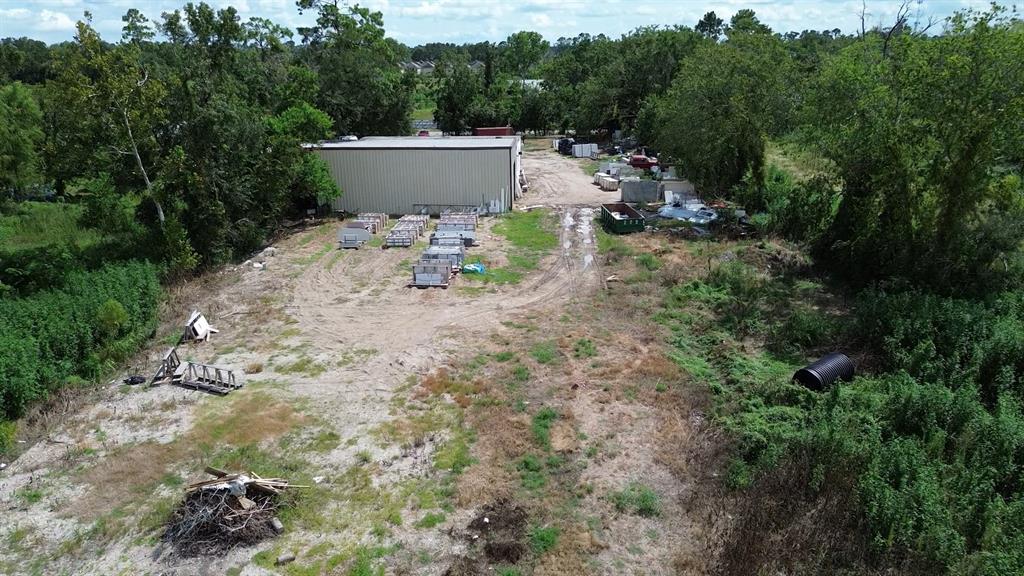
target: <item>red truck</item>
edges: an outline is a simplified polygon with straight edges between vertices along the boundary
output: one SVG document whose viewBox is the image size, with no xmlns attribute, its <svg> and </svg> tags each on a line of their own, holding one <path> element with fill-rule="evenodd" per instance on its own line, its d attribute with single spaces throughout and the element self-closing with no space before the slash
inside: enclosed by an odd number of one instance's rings
<svg viewBox="0 0 1024 576">
<path fill-rule="evenodd" d="M 627 163 L 634 168 L 645 169 L 649 169 L 659 164 L 657 158 L 637 154 L 639 155 L 632 155 Z"/>
</svg>

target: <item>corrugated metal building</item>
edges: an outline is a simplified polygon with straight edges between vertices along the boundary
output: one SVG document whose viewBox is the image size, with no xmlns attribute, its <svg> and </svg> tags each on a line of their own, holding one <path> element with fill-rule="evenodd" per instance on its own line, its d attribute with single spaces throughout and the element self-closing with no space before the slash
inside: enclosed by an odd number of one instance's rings
<svg viewBox="0 0 1024 576">
<path fill-rule="evenodd" d="M 333 202 L 333 209 L 351 212 L 382 212 L 390 214 L 438 213 L 448 208 L 468 209 L 478 208 L 491 212 L 509 211 L 515 198 L 520 195 L 521 145 L 519 137 L 367 137 L 359 140 L 307 145 L 306 148 L 319 155 L 328 164 L 331 175 L 342 190 L 342 196 Z"/>
</svg>

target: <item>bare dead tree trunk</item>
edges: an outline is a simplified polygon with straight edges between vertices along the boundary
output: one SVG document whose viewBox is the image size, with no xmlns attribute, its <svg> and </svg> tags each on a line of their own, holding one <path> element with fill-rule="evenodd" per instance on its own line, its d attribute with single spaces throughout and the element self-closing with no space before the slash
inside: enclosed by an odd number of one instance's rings
<svg viewBox="0 0 1024 576">
<path fill-rule="evenodd" d="M 883 59 L 889 57 L 889 48 L 890 42 L 894 35 L 903 32 L 908 20 L 908 16 L 910 11 L 910 1 L 906 0 L 899 7 L 894 25 L 889 29 L 885 35 L 882 50 Z"/>
<path fill-rule="evenodd" d="M 159 222 L 162 227 L 165 222 L 165 215 L 160 202 L 153 193 L 152 185 L 139 153 L 137 144 L 133 135 L 126 107 L 122 107 L 121 110 L 129 142 L 139 171 L 143 178 L 149 196 L 153 201 L 156 208 Z"/>
<path fill-rule="evenodd" d="M 861 30 L 860 35 L 861 39 L 866 38 L 866 15 L 867 17 L 866 8 L 866 0 L 862 0 L 862 8 L 860 14 Z"/>
</svg>

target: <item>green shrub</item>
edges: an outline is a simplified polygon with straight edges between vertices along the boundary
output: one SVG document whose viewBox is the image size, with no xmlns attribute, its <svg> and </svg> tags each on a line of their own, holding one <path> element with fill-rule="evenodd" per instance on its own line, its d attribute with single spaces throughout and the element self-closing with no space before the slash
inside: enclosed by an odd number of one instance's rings
<svg viewBox="0 0 1024 576">
<path fill-rule="evenodd" d="M 94 178 L 78 180 L 72 183 L 85 198 L 84 203 L 84 210 L 79 220 L 80 226 L 85 229 L 92 229 L 101 232 L 107 237 L 121 237 L 132 234 L 138 226 L 134 216 L 135 205 L 129 196 L 117 193 L 112 180 L 109 174 L 104 173 Z"/>
<path fill-rule="evenodd" d="M 531 430 L 536 441 L 547 450 L 551 450 L 550 437 L 550 429 L 553 423 L 559 416 L 558 412 L 549 407 L 544 407 L 534 415 L 531 425 Z"/>
<path fill-rule="evenodd" d="M 0 420 L 0 455 L 6 454 L 13 450 L 16 440 L 17 422 Z"/>
<path fill-rule="evenodd" d="M 548 364 L 554 362 L 557 357 L 558 352 L 554 342 L 542 342 L 536 344 L 530 349 L 529 353 L 539 364 Z"/>
<path fill-rule="evenodd" d="M 611 494 L 610 499 L 619 512 L 636 514 L 645 517 L 653 517 L 661 515 L 661 497 L 650 488 L 640 483 L 631 482 L 622 490 Z"/>
<path fill-rule="evenodd" d="M 833 340 L 838 331 L 838 326 L 835 320 L 828 315 L 818 310 L 807 307 L 797 307 L 774 332 L 773 339 L 779 348 L 786 349 L 801 349 L 825 346 Z"/>
<path fill-rule="evenodd" d="M 154 268 L 150 264 L 131 262 L 125 264 L 109 265 L 95 271 L 74 273 L 68 276 L 62 289 L 42 291 L 23 298 L 0 299 L 0 415 L 10 418 L 18 417 L 28 404 L 43 399 L 48 391 L 63 385 L 72 375 L 88 378 L 98 375 L 104 359 L 120 355 L 138 346 L 153 330 L 160 289 Z M 105 315 L 111 311 L 118 326 L 116 338 L 105 332 L 111 326 L 101 321 L 99 311 L 103 306 Z M 105 305 L 115 299 L 127 316 Z"/>
<path fill-rule="evenodd" d="M 645 269 L 649 271 L 656 271 L 662 267 L 662 263 L 654 254 L 648 253 L 641 253 L 635 257 L 636 262 Z"/>
<path fill-rule="evenodd" d="M 557 543 L 560 532 L 558 526 L 548 526 L 544 527 L 538 526 L 533 526 L 529 532 L 529 537 L 531 546 L 535 553 L 539 555 L 544 553 L 553 548 Z"/>
<path fill-rule="evenodd" d="M 589 358 L 597 355 L 596 347 L 592 340 L 586 339 L 578 339 L 574 345 L 574 356 L 577 358 Z"/>
<path fill-rule="evenodd" d="M 61 287 L 69 274 L 84 269 L 82 262 L 83 252 L 73 244 L 53 244 L 46 246 L 11 251 L 0 251 L 0 285 L 8 286 L 12 294 L 25 296 L 37 291 Z"/>
<path fill-rule="evenodd" d="M 130 320 L 127 312 L 122 304 L 114 299 L 110 299 L 100 305 L 97 311 L 97 321 L 99 329 L 104 338 L 109 338 L 116 337 L 127 324 Z"/>
<path fill-rule="evenodd" d="M 832 387 L 827 393 L 812 392 L 789 381 L 796 365 L 767 353 L 752 353 L 737 343 L 751 324 L 738 321 L 742 311 L 769 324 L 774 343 L 787 350 L 815 348 L 837 338 L 838 324 L 793 296 L 800 294 L 736 261 L 720 265 L 705 281 L 673 286 L 658 317 L 671 328 L 675 360 L 710 383 L 715 399 L 714 420 L 730 434 L 734 451 L 725 479 L 731 487 L 757 489 L 761 477 L 770 467 L 797 465 L 807 459 L 813 471 L 806 486 L 792 487 L 814 493 L 828 476 L 848 477 L 856 488 L 856 502 L 870 536 L 881 551 L 899 550 L 936 567 L 934 573 L 995 574 L 1024 573 L 1024 523 L 1019 515 L 1024 511 L 1024 347 L 1024 294 L 1003 294 L 982 300 L 946 297 L 917 291 L 866 290 L 856 298 L 849 334 L 874 351 L 879 375 Z M 613 495 L 616 505 L 629 510 L 629 494 Z"/>
</svg>

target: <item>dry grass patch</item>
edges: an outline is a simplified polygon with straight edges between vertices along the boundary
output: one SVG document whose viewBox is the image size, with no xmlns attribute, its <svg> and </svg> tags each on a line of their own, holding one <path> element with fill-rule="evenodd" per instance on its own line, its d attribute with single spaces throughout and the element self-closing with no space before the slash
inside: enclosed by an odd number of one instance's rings
<svg viewBox="0 0 1024 576">
<path fill-rule="evenodd" d="M 293 428 L 307 422 L 307 418 L 301 414 L 289 403 L 262 391 L 247 392 L 243 391 L 232 397 L 224 404 L 208 402 L 203 412 L 186 438 L 189 443 L 210 445 L 224 443 L 236 445 L 251 444 L 278 437 Z"/>
<path fill-rule="evenodd" d="M 80 472 L 76 480 L 84 489 L 66 508 L 67 514 L 85 521 L 93 521 L 121 506 L 132 505 L 147 499 L 158 484 L 176 467 L 192 459 L 202 458 L 204 451 L 217 447 L 252 445 L 280 436 L 306 421 L 290 404 L 263 392 L 240 391 L 227 398 L 210 398 L 190 431 L 183 436 L 166 443 L 148 442 L 120 447 Z"/>
<path fill-rule="evenodd" d="M 155 487 L 174 465 L 186 459 L 194 448 L 181 442 L 162 443 L 146 442 L 139 444 L 120 447 L 80 473 L 75 482 L 81 487 L 76 495 L 63 510 L 65 514 L 86 522 L 92 522 L 110 513 L 117 507 L 140 500 Z"/>
<path fill-rule="evenodd" d="M 557 542 L 553 548 L 544 553 L 533 572 L 534 576 L 558 576 L 589 575 L 593 574 L 593 570 L 587 561 L 587 553 L 591 546 L 591 539 L 588 532 L 576 529 L 571 531 L 562 530 Z"/>
</svg>

